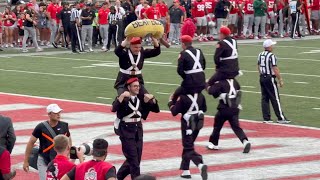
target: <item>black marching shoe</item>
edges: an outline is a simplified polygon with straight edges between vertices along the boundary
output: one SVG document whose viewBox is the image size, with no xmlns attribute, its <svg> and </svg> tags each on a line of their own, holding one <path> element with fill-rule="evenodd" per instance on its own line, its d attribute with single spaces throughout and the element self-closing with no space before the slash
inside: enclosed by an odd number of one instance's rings
<svg viewBox="0 0 320 180">
<path fill-rule="evenodd" d="M 203 165 L 201 169 L 201 174 L 202 180 L 207 180 L 208 179 L 207 168 L 208 168 L 207 165 Z"/>
<path fill-rule="evenodd" d="M 202 128 L 204 124 L 204 113 L 199 113 L 198 115 L 198 119 L 197 128 L 198 130 L 202 129 Z"/>
<path fill-rule="evenodd" d="M 180 175 L 181 178 L 190 179 L 191 179 L 191 175 Z"/>
</svg>

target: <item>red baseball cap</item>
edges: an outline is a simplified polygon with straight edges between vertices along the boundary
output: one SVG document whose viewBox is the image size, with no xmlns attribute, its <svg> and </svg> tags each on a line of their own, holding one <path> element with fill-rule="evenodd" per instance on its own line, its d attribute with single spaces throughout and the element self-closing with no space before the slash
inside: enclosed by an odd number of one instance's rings
<svg viewBox="0 0 320 180">
<path fill-rule="evenodd" d="M 32 7 L 35 6 L 31 3 L 27 3 L 27 7 Z"/>
<path fill-rule="evenodd" d="M 193 40 L 191 36 L 187 35 L 182 35 L 181 38 L 181 42 L 184 43 L 192 42 Z"/>
<path fill-rule="evenodd" d="M 222 26 L 220 29 L 220 33 L 225 35 L 228 36 L 231 34 L 231 30 L 227 27 L 226 26 Z"/>
<path fill-rule="evenodd" d="M 141 44 L 141 38 L 139 37 L 134 37 L 130 40 L 130 44 L 133 44 L 131 45 L 136 44 Z"/>
</svg>

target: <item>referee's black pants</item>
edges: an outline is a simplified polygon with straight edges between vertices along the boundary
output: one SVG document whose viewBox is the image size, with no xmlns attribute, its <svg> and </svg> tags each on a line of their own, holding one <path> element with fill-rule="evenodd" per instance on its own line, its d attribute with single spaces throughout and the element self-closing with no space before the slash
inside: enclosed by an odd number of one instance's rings
<svg viewBox="0 0 320 180">
<path fill-rule="evenodd" d="M 268 75 L 262 75 L 260 76 L 261 96 L 262 94 L 261 100 L 261 104 L 263 116 L 263 119 L 267 121 L 267 120 L 271 120 L 270 109 L 269 101 L 271 101 L 276 117 L 277 115 L 278 120 L 286 120 L 286 117 L 285 117 L 280 104 L 280 100 L 279 93 L 278 89 L 277 82 L 274 76 Z"/>
<path fill-rule="evenodd" d="M 215 145 L 218 145 L 219 140 L 220 136 L 220 132 L 225 122 L 228 121 L 232 129 L 241 142 L 243 142 L 243 140 L 249 140 L 240 126 L 239 121 L 239 109 L 237 108 L 225 108 L 223 109 L 219 109 L 215 116 L 214 121 L 214 128 L 212 133 L 208 141 Z"/>
<path fill-rule="evenodd" d="M 72 51 L 76 51 L 76 46 L 78 43 L 79 49 L 81 52 L 82 50 L 81 46 L 80 34 L 79 29 L 76 24 L 77 23 L 71 22 L 71 45 Z"/>
<path fill-rule="evenodd" d="M 118 28 L 118 26 L 116 25 L 111 25 L 110 23 L 109 27 L 108 36 L 107 49 L 110 49 L 111 44 L 111 40 L 112 40 L 116 48 L 117 44 L 116 39 Z"/>
<path fill-rule="evenodd" d="M 183 150 L 182 155 L 182 159 L 180 167 L 180 170 L 189 170 L 190 165 L 190 161 L 192 161 L 197 167 L 200 163 L 203 164 L 203 162 L 202 155 L 201 155 L 195 151 L 194 144 L 195 141 L 198 136 L 199 132 L 199 130 L 194 130 L 191 135 L 186 135 L 186 131 L 188 128 L 187 123 L 182 116 L 181 120 L 181 124 L 182 140 Z"/>
<path fill-rule="evenodd" d="M 299 25 L 300 13 L 298 12 L 294 13 L 291 14 L 292 20 L 291 34 L 291 38 L 294 38 L 296 30 L 298 33 L 298 37 L 301 37 L 300 29 Z"/>
</svg>

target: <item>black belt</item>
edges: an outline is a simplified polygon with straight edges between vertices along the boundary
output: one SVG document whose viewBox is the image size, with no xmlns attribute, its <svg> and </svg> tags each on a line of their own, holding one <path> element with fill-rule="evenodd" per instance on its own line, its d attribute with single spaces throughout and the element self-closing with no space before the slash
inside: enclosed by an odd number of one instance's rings
<svg viewBox="0 0 320 180">
<path fill-rule="evenodd" d="M 276 76 L 275 75 L 265 74 L 260 74 L 260 77 L 265 77 L 263 78 L 271 77 L 275 78 Z"/>
</svg>

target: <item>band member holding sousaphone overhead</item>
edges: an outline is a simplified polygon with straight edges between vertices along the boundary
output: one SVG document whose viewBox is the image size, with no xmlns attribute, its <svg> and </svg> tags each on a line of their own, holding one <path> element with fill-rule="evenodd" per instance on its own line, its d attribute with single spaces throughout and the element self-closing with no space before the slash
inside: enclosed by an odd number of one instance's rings
<svg viewBox="0 0 320 180">
<path fill-rule="evenodd" d="M 119 63 L 120 69 L 115 83 L 114 88 L 117 89 L 118 95 L 122 94 L 126 89 L 125 84 L 128 79 L 133 76 L 136 76 L 139 80 L 141 88 L 140 89 L 140 93 L 144 94 L 148 92 L 146 90 L 144 87 L 144 82 L 141 71 L 144 63 L 144 59 L 155 57 L 161 53 L 160 46 L 157 39 L 153 37 L 152 38 L 153 43 L 154 47 L 153 49 L 144 49 L 141 44 L 142 42 L 140 37 L 135 37 L 131 38 L 127 37 L 119 46 L 117 46 L 114 52 L 119 58 Z M 129 48 L 125 47 L 129 44 Z"/>
</svg>

